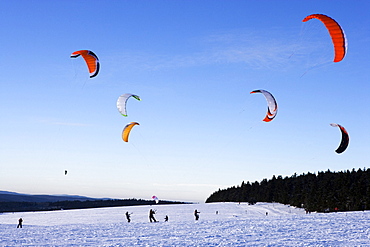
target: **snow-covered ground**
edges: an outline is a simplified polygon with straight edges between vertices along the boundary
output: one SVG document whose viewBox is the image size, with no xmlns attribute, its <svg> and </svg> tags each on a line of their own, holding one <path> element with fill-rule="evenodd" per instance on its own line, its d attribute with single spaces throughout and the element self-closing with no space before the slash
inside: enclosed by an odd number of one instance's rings
<svg viewBox="0 0 370 247">
<path fill-rule="evenodd" d="M 231 203 L 213 203 L 209 204 L 159 205 L 57 211 L 47 212 L 0 213 L 0 246 L 370 246 L 370 211 L 361 212 L 333 213 L 323 214 L 319 213 L 305 214 L 304 210 L 275 203 L 258 203 L 254 205 Z M 159 223 L 149 223 L 148 215 L 150 207 L 157 211 L 155 216 Z M 195 209 L 201 212 L 199 221 L 195 221 L 193 213 Z M 16 228 L 20 216 L 24 220 L 22 229 Z M 132 213 L 130 223 L 126 222 L 125 211 Z M 165 214 L 169 216 L 169 222 L 164 222 Z"/>
</svg>

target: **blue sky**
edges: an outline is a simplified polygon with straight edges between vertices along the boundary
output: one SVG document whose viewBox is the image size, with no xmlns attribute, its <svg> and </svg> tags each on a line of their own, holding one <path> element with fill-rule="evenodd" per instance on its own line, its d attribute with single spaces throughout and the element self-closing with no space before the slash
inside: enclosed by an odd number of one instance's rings
<svg viewBox="0 0 370 247">
<path fill-rule="evenodd" d="M 0 189 L 32 194 L 76 194 L 96 197 L 135 198 L 150 199 L 152 195 L 168 200 L 204 201 L 211 193 L 219 189 L 239 184 L 243 181 L 257 181 L 277 175 L 287 176 L 330 169 L 334 171 L 368 167 L 370 144 L 368 104 L 370 56 L 370 22 L 368 18 L 369 1 L 158 1 L 41 1 L 2 1 L 0 11 L 1 27 L 0 66 L 2 71 L 0 82 L 0 168 Z M 344 30 L 348 39 L 348 52 L 343 61 L 333 64 L 333 49 L 330 37 L 322 23 L 317 20 L 302 23 L 303 18 L 314 13 L 326 14 L 337 20 Z M 84 49 L 92 50 L 100 58 L 101 70 L 97 77 L 90 79 L 85 63 L 82 58 L 70 59 L 70 53 Z M 264 89 L 274 94 L 279 106 L 278 114 L 271 123 L 262 122 L 267 106 L 263 95 L 248 93 L 257 89 Z M 121 116 L 116 108 L 116 99 L 123 93 L 134 93 L 141 97 L 143 101 L 128 101 L 128 117 Z M 329 123 L 339 123 L 347 129 L 350 135 L 350 145 L 345 152 L 339 155 L 335 153 L 341 138 L 339 129 L 331 127 Z M 140 122 L 132 131 L 128 143 L 121 141 L 122 128 L 131 121 Z"/>
</svg>

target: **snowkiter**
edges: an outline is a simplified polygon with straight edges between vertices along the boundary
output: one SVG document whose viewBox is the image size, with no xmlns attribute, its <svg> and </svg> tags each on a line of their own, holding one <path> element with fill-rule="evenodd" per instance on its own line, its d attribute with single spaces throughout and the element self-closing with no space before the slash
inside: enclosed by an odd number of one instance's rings
<svg viewBox="0 0 370 247">
<path fill-rule="evenodd" d="M 152 221 L 157 222 L 155 218 L 154 219 L 154 214 L 157 212 L 155 211 L 151 209 L 150 208 L 149 217 L 150 222 L 154 222 Z"/>
<path fill-rule="evenodd" d="M 22 224 L 23 220 L 22 218 L 19 218 L 17 228 L 22 228 Z"/>
<path fill-rule="evenodd" d="M 126 215 L 127 221 L 130 222 L 131 220 L 130 219 L 130 215 L 132 214 L 129 214 L 128 210 L 125 215 Z"/>
<path fill-rule="evenodd" d="M 194 212 L 195 220 L 198 220 L 199 218 L 199 213 L 201 212 L 197 211 L 197 210 L 196 208 Z"/>
</svg>

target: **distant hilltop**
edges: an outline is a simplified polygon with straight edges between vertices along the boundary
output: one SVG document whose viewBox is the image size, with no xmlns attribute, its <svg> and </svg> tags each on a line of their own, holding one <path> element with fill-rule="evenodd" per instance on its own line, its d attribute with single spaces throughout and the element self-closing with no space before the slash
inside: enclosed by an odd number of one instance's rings
<svg viewBox="0 0 370 247">
<path fill-rule="evenodd" d="M 101 199 L 87 197 L 83 196 L 73 195 L 39 195 L 25 194 L 13 192 L 5 191 L 0 191 L 0 202 L 47 202 L 68 201 L 73 201 L 78 200 L 82 201 L 93 200 L 108 200 L 112 198 L 99 198 Z"/>
<path fill-rule="evenodd" d="M 83 196 L 71 195 L 36 195 L 16 193 L 17 192 L 0 191 L 0 213 L 7 212 L 41 211 L 77 209 L 107 207 L 128 206 L 142 205 L 163 204 L 182 204 L 185 202 L 165 201 L 163 200 L 156 202 L 152 200 L 132 199 L 121 199 L 99 198 L 92 198 Z"/>
</svg>

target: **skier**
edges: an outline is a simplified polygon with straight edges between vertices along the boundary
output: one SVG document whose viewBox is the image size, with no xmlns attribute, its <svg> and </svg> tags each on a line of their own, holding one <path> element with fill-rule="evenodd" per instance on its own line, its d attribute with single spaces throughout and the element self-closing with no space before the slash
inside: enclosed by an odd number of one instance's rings
<svg viewBox="0 0 370 247">
<path fill-rule="evenodd" d="M 154 219 L 154 214 L 157 212 L 155 211 L 151 209 L 150 208 L 149 217 L 150 222 L 154 222 L 152 221 L 157 222 L 155 218 Z"/>
<path fill-rule="evenodd" d="M 165 219 L 165 222 L 169 221 L 168 220 L 168 216 L 166 215 L 164 219 Z"/>
<path fill-rule="evenodd" d="M 127 221 L 130 222 L 131 220 L 130 219 L 130 215 L 132 214 L 129 214 L 128 210 L 125 215 L 126 215 Z"/>
<path fill-rule="evenodd" d="M 195 220 L 198 220 L 199 218 L 199 213 L 201 212 L 197 211 L 197 210 L 196 208 L 194 212 Z"/>
<path fill-rule="evenodd" d="M 22 224 L 23 220 L 22 218 L 19 218 L 18 222 L 19 222 L 17 226 L 17 228 L 22 228 Z"/>
</svg>

